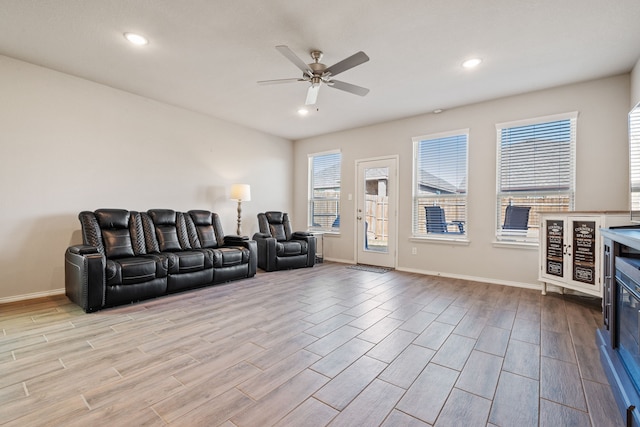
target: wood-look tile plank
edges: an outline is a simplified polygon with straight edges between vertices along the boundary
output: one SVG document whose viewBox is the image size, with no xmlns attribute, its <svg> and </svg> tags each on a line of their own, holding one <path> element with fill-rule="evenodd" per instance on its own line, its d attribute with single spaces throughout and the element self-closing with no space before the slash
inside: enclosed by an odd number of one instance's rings
<svg viewBox="0 0 640 427">
<path fill-rule="evenodd" d="M 467 392 L 454 388 L 452 391 L 436 421 L 435 426 L 440 427 L 448 426 L 455 427 L 464 424 L 465 427 L 485 427 L 487 422 L 491 405 L 491 400 L 483 398 Z"/>
<path fill-rule="evenodd" d="M 489 422 L 498 426 L 538 427 L 539 411 L 539 385 L 538 381 L 503 371 L 500 376 L 489 418 Z"/>
<path fill-rule="evenodd" d="M 454 370 L 431 363 L 430 362 L 420 375 L 411 386 L 395 407 L 400 410 L 419 419 L 430 424 L 433 424 L 445 403 L 448 396 L 458 376 L 458 372 Z"/>
<path fill-rule="evenodd" d="M 577 365 L 572 363 L 562 361 L 546 357 L 541 357 L 540 397 L 549 400 L 584 411 L 588 410 L 587 409 L 582 383 Z"/>
<path fill-rule="evenodd" d="M 309 398 L 274 425 L 274 427 L 290 427 L 294 426 L 315 427 L 323 427 L 329 424 L 329 422 L 340 412 L 313 398 Z"/>
<path fill-rule="evenodd" d="M 43 425 L 43 420 L 46 420 L 46 425 L 50 425 L 54 426 L 59 425 L 66 425 L 71 421 L 86 414 L 89 410 L 80 395 L 76 395 L 52 404 L 42 405 L 33 405 L 28 413 L 18 418 L 12 418 L 10 414 L 3 416 L 3 426 L 13 427 L 36 426 Z"/>
<path fill-rule="evenodd" d="M 406 302 L 391 312 L 388 317 L 395 319 L 406 321 L 408 320 L 421 310 L 425 305 L 408 302 Z M 385 305 L 382 305 L 381 308 L 385 309 Z"/>
<path fill-rule="evenodd" d="M 467 312 L 467 314 L 457 325 L 453 332 L 458 335 L 465 336 L 470 338 L 477 339 L 480 335 L 485 326 L 488 319 L 485 317 L 475 315 Z"/>
<path fill-rule="evenodd" d="M 403 394 L 404 390 L 391 384 L 379 380 L 375 380 L 367 387 L 343 410 L 336 417 L 329 425 L 333 427 L 352 426 L 376 426 L 381 424 L 394 407 Z"/>
<path fill-rule="evenodd" d="M 512 339 L 509 342 L 502 370 L 509 372 L 536 380 L 539 380 L 540 364 L 540 347 L 537 345 Z"/>
<path fill-rule="evenodd" d="M 314 394 L 315 398 L 325 403 L 338 410 L 342 410 L 375 378 L 387 367 L 387 364 L 367 356 L 363 356 L 342 372 L 332 379 L 322 388 Z"/>
<path fill-rule="evenodd" d="M 424 347 L 411 344 L 379 375 L 380 379 L 403 388 L 408 389 L 430 361 L 436 351 Z"/>
<path fill-rule="evenodd" d="M 254 404 L 233 417 L 229 420 L 239 427 L 247 427 L 271 425 L 277 422 L 312 395 L 326 383 L 329 379 L 318 373 L 307 369 L 294 377 L 281 386 L 271 392 Z"/>
<path fill-rule="evenodd" d="M 562 333 L 543 329 L 541 332 L 541 355 L 547 357 L 573 363 L 576 363 L 576 359 L 571 336 L 567 331 Z"/>
<path fill-rule="evenodd" d="M 384 422 L 381 427 L 428 427 L 430 425 L 416 418 L 402 412 L 394 409 L 388 416 Z"/>
<path fill-rule="evenodd" d="M 419 311 L 401 325 L 399 326 L 399 330 L 400 329 L 419 334 L 423 332 L 436 318 L 437 314 Z"/>
<path fill-rule="evenodd" d="M 599 351 L 591 347 L 586 347 L 581 345 L 575 344 L 574 347 L 575 350 L 581 377 L 583 380 L 588 380 L 605 384 L 609 384 L 599 356 Z"/>
<path fill-rule="evenodd" d="M 386 337 L 401 325 L 404 321 L 386 317 L 382 319 L 358 335 L 359 338 L 373 343 L 378 343 L 385 339 Z"/>
<path fill-rule="evenodd" d="M 440 348 L 432 359 L 432 362 L 458 371 L 462 370 L 476 343 L 476 340 L 458 335 L 452 333 Z"/>
<path fill-rule="evenodd" d="M 500 374 L 503 361 L 501 357 L 475 350 L 473 350 L 456 383 L 456 387 L 460 389 L 488 399 L 493 399 L 493 398 Z"/>
<path fill-rule="evenodd" d="M 353 316 L 349 316 L 344 314 L 338 314 L 312 327 L 305 330 L 305 333 L 319 338 L 323 337 L 345 325 L 350 323 L 355 319 Z"/>
<path fill-rule="evenodd" d="M 354 338 L 336 349 L 311 366 L 310 368 L 328 377 L 333 378 L 362 356 L 372 348 L 375 344 L 356 338 Z"/>
<path fill-rule="evenodd" d="M 171 422 L 178 419 L 182 416 L 200 406 L 205 405 L 209 402 L 216 400 L 219 395 L 244 382 L 263 373 L 257 368 L 245 362 L 241 362 L 230 368 L 218 372 L 213 375 L 209 375 L 197 382 L 192 382 L 187 386 L 166 398 L 152 405 L 153 410 L 165 420 Z M 179 375 L 175 375 L 176 379 L 181 377 Z"/>
<path fill-rule="evenodd" d="M 187 427 L 216 425 L 215 420 L 226 420 L 244 411 L 244 410 L 252 407 L 255 403 L 254 401 L 236 389 L 232 388 L 216 397 L 216 399 L 200 405 L 170 423 L 171 426 L 182 426 Z"/>
<path fill-rule="evenodd" d="M 373 347 L 366 355 L 386 363 L 391 363 L 399 354 L 403 352 L 408 345 L 419 335 L 398 329 L 396 329 L 385 338 Z"/>
<path fill-rule="evenodd" d="M 273 365 L 259 374 L 254 376 L 236 387 L 253 399 L 258 400 L 271 391 L 307 368 L 318 360 L 320 356 L 305 350 L 301 350 Z"/>
<path fill-rule="evenodd" d="M 607 427 L 622 426 L 624 422 L 621 414 L 617 409 L 609 384 L 603 384 L 591 381 L 584 381 L 584 388 L 587 401 L 588 409 L 593 426 L 602 427 Z"/>
<path fill-rule="evenodd" d="M 184 388 L 184 385 L 172 376 L 170 373 L 196 363 L 190 356 L 184 355 L 153 368 L 149 369 L 148 375 L 135 375 L 88 390 L 83 395 L 89 407 L 93 409 L 122 401 L 143 401 L 148 406 Z"/>
<path fill-rule="evenodd" d="M 20 360 L 11 361 L 2 365 L 3 374 L 0 377 L 0 388 L 5 387 L 35 378 L 35 377 L 46 374 L 56 370 L 62 370 L 64 367 L 59 360 L 43 361 L 33 361 L 31 357 Z"/>
<path fill-rule="evenodd" d="M 360 316 L 351 322 L 350 325 L 364 330 L 372 326 L 378 322 L 386 317 L 390 312 L 390 311 L 377 308 L 373 308 Z"/>
<path fill-rule="evenodd" d="M 307 346 L 306 349 L 321 356 L 325 356 L 352 339 L 361 333 L 363 330 L 347 325 L 345 325 L 319 339 Z"/>
<path fill-rule="evenodd" d="M 348 309 L 344 311 L 344 314 L 352 316 L 358 318 L 362 316 L 368 312 L 378 307 L 381 303 L 381 302 L 369 299 L 367 299 L 359 303 Z"/>
<path fill-rule="evenodd" d="M 309 345 L 317 340 L 317 338 L 304 333 L 301 333 L 275 347 L 271 348 L 262 352 L 250 358 L 250 362 L 262 369 L 266 369 L 286 357 Z M 197 358 L 196 354 L 193 356 Z"/>
<path fill-rule="evenodd" d="M 541 341 L 540 334 L 541 336 L 541 331 L 540 320 L 533 320 L 521 318 L 516 315 L 516 318 L 511 333 L 511 339 L 513 339 L 539 345 Z"/>
<path fill-rule="evenodd" d="M 475 348 L 480 351 L 486 352 L 492 354 L 502 357 L 505 355 L 510 335 L 510 331 L 492 326 L 486 325 L 478 339 Z"/>
<path fill-rule="evenodd" d="M 434 350 L 438 350 L 446 340 L 455 327 L 452 325 L 442 323 L 434 321 L 414 340 L 414 344 L 423 346 Z"/>
<path fill-rule="evenodd" d="M 493 311 L 493 312 L 487 321 L 487 325 L 493 326 L 504 329 L 510 330 L 512 329 L 516 314 L 516 311 L 507 310 L 505 309 L 499 308 Z"/>
<path fill-rule="evenodd" d="M 559 404 L 545 399 L 540 399 L 540 418 L 539 423 L 540 427 L 575 426 L 575 427 L 590 426 L 592 425 L 588 415 L 588 413 Z M 602 424 L 595 424 L 596 427 L 605 426 Z"/>
<path fill-rule="evenodd" d="M 451 305 L 445 309 L 436 319 L 437 322 L 448 324 L 455 326 L 460 322 L 467 312 L 466 308 Z"/>
</svg>

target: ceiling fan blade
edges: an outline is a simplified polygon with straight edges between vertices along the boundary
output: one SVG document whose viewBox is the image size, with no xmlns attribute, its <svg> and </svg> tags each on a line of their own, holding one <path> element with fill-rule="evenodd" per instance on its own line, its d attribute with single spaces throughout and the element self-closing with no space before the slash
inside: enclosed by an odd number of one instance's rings
<svg viewBox="0 0 640 427">
<path fill-rule="evenodd" d="M 259 81 L 257 82 L 258 84 L 263 85 L 279 84 L 295 82 L 301 81 L 305 81 L 305 79 L 299 78 L 289 78 L 285 79 L 278 79 Z"/>
<path fill-rule="evenodd" d="M 312 84 L 309 88 L 307 94 L 305 105 L 313 105 L 316 103 L 320 87 L 320 84 Z"/>
<path fill-rule="evenodd" d="M 313 76 L 313 72 L 305 62 L 301 59 L 290 49 L 285 45 L 279 45 L 275 47 L 280 53 L 288 59 L 302 71 L 306 75 Z"/>
<path fill-rule="evenodd" d="M 354 94 L 361 96 L 365 96 L 369 91 L 369 89 L 359 86 L 344 82 L 335 80 L 332 80 L 326 83 L 330 87 L 348 92 Z"/>
<path fill-rule="evenodd" d="M 333 76 L 343 72 L 361 64 L 368 61 L 370 59 L 364 52 L 360 51 L 355 54 L 325 69 L 325 74 L 329 73 Z"/>
</svg>

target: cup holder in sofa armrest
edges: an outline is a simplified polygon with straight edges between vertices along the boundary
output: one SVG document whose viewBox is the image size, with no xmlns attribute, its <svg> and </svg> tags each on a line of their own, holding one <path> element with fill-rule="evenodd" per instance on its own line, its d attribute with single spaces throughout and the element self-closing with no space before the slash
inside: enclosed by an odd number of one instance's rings
<svg viewBox="0 0 640 427">
<path fill-rule="evenodd" d="M 74 245 L 76 246 L 71 246 L 68 248 L 69 252 L 80 255 L 92 254 L 96 254 L 99 253 L 98 248 L 94 246 L 84 245 Z"/>
</svg>

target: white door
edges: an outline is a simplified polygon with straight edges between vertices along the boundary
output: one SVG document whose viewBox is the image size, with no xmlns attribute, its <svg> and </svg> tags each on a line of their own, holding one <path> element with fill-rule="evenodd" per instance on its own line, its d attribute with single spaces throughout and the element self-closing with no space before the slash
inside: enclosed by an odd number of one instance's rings
<svg viewBox="0 0 640 427">
<path fill-rule="evenodd" d="M 396 264 L 397 227 L 397 157 L 374 159 L 357 161 L 356 220 L 356 233 L 357 263 L 395 268 Z"/>
</svg>

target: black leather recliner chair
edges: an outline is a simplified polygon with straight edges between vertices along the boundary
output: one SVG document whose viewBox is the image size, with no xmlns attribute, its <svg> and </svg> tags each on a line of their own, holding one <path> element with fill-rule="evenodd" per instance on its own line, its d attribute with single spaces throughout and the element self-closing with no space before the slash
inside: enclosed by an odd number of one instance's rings
<svg viewBox="0 0 640 427">
<path fill-rule="evenodd" d="M 266 271 L 271 271 L 307 267 L 311 267 L 315 264 L 316 248 L 316 238 L 309 232 L 292 232 L 288 214 L 283 212 L 272 211 L 258 214 L 259 232 L 254 234 L 253 239 L 257 242 L 258 252 L 258 267 Z"/>
</svg>

